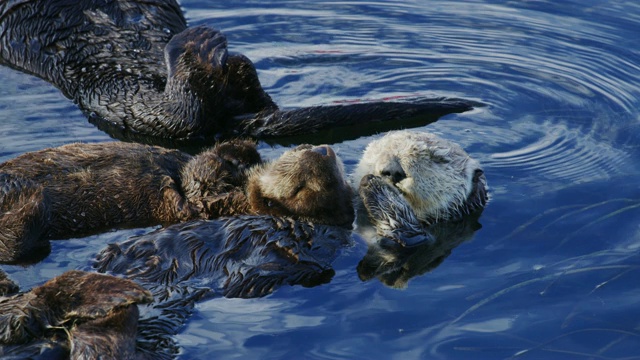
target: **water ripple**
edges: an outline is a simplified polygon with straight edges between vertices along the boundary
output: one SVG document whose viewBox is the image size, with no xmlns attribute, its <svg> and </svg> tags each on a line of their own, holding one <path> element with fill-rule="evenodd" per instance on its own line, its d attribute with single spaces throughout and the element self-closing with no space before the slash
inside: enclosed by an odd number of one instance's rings
<svg viewBox="0 0 640 360">
<path fill-rule="evenodd" d="M 535 129 L 526 126 L 522 131 L 528 135 L 520 147 L 507 151 L 493 154 L 482 162 L 486 167 L 495 169 L 513 177 L 530 184 L 534 188 L 545 188 L 548 192 L 550 182 L 560 187 L 598 180 L 607 179 L 627 173 L 635 166 L 629 154 L 623 150 L 615 148 L 608 144 L 597 140 L 592 136 L 583 133 L 581 129 L 570 128 L 565 125 L 545 123 Z"/>
</svg>

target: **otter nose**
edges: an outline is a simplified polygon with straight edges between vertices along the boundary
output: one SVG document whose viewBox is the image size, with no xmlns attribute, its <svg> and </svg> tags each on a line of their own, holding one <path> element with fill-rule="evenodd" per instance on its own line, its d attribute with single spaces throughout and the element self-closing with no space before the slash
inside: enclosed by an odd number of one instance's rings
<svg viewBox="0 0 640 360">
<path fill-rule="evenodd" d="M 406 173 L 405 175 L 404 171 L 400 170 L 401 171 L 392 171 L 394 172 L 387 171 L 383 171 L 381 174 L 382 176 L 390 179 L 394 184 L 399 182 L 406 178 Z"/>
<path fill-rule="evenodd" d="M 386 168 L 381 171 L 381 173 L 382 177 L 386 178 L 392 181 L 393 184 L 397 183 L 401 181 L 407 177 L 405 172 L 404 172 L 402 168 L 393 167 L 391 168 Z"/>
<path fill-rule="evenodd" d="M 311 149 L 312 151 L 320 154 L 324 156 L 335 157 L 335 154 L 333 150 L 327 145 L 319 145 L 321 146 L 316 146 Z"/>
</svg>

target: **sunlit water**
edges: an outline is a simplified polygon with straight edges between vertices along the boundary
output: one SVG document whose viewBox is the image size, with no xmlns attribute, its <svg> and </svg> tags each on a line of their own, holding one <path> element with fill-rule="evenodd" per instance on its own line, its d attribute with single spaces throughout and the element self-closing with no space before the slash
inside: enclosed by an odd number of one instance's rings
<svg viewBox="0 0 640 360">
<path fill-rule="evenodd" d="M 366 250 L 363 243 L 345 251 L 335 264 L 336 274 L 331 283 L 314 288 L 284 287 L 263 299 L 213 299 L 203 303 L 178 338 L 186 358 L 218 358 L 417 359 L 521 358 L 526 359 L 640 359 L 640 171 L 640 5 L 633 1 L 415 1 L 395 2 L 263 1 L 182 1 L 190 25 L 209 24 L 226 32 L 232 50 L 243 53 L 255 62 L 263 85 L 279 105 L 290 107 L 359 99 L 377 99 L 393 96 L 454 96 L 481 101 L 489 106 L 462 114 L 449 115 L 423 129 L 458 142 L 484 164 L 493 199 L 480 220 L 483 226 L 471 241 L 462 244 L 434 271 L 412 279 L 405 290 L 388 288 L 376 280 L 360 281 L 354 269 Z M 80 111 L 49 84 L 6 68 L 0 68 L 0 160 L 4 161 L 25 152 L 77 141 L 89 142 L 112 140 L 88 123 Z M 136 229 L 56 243 L 48 260 L 29 268 L 3 266 L 24 290 L 71 268 L 81 266 L 107 242 L 118 241 L 150 229 Z M 351 171 L 367 143 L 375 136 L 333 145 Z M 284 148 L 260 145 L 265 157 L 276 157 Z"/>
</svg>

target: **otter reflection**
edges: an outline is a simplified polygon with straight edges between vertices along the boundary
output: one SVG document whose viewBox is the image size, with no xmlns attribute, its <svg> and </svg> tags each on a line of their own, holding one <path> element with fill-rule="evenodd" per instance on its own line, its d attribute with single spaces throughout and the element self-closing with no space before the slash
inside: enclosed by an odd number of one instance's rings
<svg viewBox="0 0 640 360">
<path fill-rule="evenodd" d="M 424 229 L 424 236 L 432 240 L 410 247 L 401 246 L 397 241 L 387 238 L 379 238 L 369 244 L 366 254 L 358 264 L 357 269 L 358 276 L 363 281 L 368 281 L 376 277 L 384 285 L 395 288 L 403 288 L 407 287 L 409 280 L 414 277 L 422 275 L 435 269 L 448 257 L 457 246 L 471 239 L 476 231 L 480 229 L 482 225 L 478 222 L 482 209 L 471 214 L 465 215 L 462 219 L 437 223 Z"/>
</svg>

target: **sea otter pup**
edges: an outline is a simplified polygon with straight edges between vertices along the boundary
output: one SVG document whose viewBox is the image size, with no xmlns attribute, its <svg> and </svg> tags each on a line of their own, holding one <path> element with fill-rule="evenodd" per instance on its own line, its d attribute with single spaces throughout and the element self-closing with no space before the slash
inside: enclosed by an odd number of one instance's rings
<svg viewBox="0 0 640 360">
<path fill-rule="evenodd" d="M 0 354 L 3 358 L 80 359 L 142 359 L 146 357 L 136 350 L 136 337 L 139 312 L 136 304 L 149 303 L 153 299 L 149 291 L 131 281 L 101 274 L 83 272 L 74 270 L 65 273 L 30 291 L 6 297 L 0 297 Z"/>
<path fill-rule="evenodd" d="M 341 166 L 332 150 L 327 146 L 302 145 L 286 152 L 277 161 L 262 163 L 253 142 L 237 140 L 217 145 L 195 157 L 179 151 L 143 145 L 117 142 L 96 144 L 72 144 L 25 154 L 0 165 L 0 262 L 24 261 L 34 255 L 36 249 L 49 249 L 49 239 L 62 239 L 90 234 L 113 228 L 150 226 L 156 224 L 168 224 L 199 218 L 208 219 L 226 215 L 249 214 L 298 215 L 302 218 L 313 215 L 316 208 L 326 210 L 347 200 L 331 197 L 326 188 L 341 187 L 325 174 Z M 353 217 L 352 210 L 344 210 L 327 219 L 350 224 Z"/>
<path fill-rule="evenodd" d="M 228 53 L 225 35 L 206 26 L 188 27 L 176 0 L 156 1 L 126 0 L 97 1 L 87 0 L 21 0 L 0 3 L 0 63 L 39 77 L 58 87 L 64 95 L 76 102 L 92 122 L 115 137 L 166 144 L 165 139 L 174 139 L 179 144 L 191 144 L 199 138 L 207 140 L 234 137 L 268 138 L 310 134 L 340 126 L 353 126 L 350 131 L 363 133 L 368 129 L 364 125 L 393 120 L 419 121 L 414 126 L 428 123 L 445 114 L 470 110 L 477 103 L 456 99 L 420 99 L 410 103 L 379 102 L 304 108 L 282 112 L 262 88 L 253 63 L 243 55 Z"/>
</svg>

